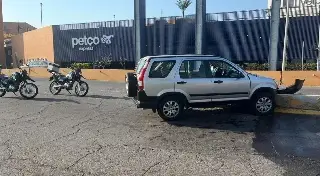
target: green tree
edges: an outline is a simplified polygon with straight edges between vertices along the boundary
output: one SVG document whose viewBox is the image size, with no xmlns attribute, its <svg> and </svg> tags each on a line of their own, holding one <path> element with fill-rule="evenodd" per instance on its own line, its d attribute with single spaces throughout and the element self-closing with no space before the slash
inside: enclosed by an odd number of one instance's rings
<svg viewBox="0 0 320 176">
<path fill-rule="evenodd" d="M 177 0 L 176 4 L 182 12 L 183 19 L 185 16 L 185 12 L 188 7 L 192 4 L 192 0 Z"/>
</svg>

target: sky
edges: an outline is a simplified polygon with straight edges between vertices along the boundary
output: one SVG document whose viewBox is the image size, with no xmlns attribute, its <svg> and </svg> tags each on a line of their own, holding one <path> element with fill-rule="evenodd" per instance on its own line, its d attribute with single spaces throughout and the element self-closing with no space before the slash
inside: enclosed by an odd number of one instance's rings
<svg viewBox="0 0 320 176">
<path fill-rule="evenodd" d="M 62 24 L 82 23 L 87 22 L 110 21 L 115 19 L 118 20 L 133 19 L 134 7 L 134 0 L 3 0 L 3 17 L 5 22 L 26 22 L 38 28 L 41 27 L 40 3 L 43 3 L 43 26 Z M 207 0 L 207 13 L 225 12 L 246 10 L 265 9 L 267 8 L 267 0 Z M 181 16 L 181 12 L 175 4 L 176 0 L 146 0 L 146 13 L 147 17 L 174 16 Z M 195 0 L 193 0 L 192 5 L 185 11 L 186 15 L 195 13 Z"/>
</svg>

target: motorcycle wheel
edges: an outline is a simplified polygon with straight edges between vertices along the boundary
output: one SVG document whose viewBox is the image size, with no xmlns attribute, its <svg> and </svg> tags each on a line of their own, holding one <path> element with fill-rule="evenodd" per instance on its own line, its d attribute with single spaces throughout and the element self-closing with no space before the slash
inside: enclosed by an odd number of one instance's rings
<svg viewBox="0 0 320 176">
<path fill-rule="evenodd" d="M 58 82 L 54 81 L 50 83 L 52 84 L 49 85 L 49 89 L 52 94 L 55 95 L 59 94 L 61 91 L 61 87 L 57 88 L 54 88 L 54 86 L 60 85 Z"/>
<path fill-rule="evenodd" d="M 20 95 L 24 98 L 27 99 L 32 99 L 37 96 L 38 92 L 38 88 L 35 84 L 31 83 L 27 83 L 25 84 L 19 88 Z M 30 86 L 34 88 L 34 91 L 32 93 L 34 94 L 30 94 L 30 96 L 25 94 L 27 91 L 31 91 L 28 89 L 26 91 L 27 86 Z M 29 92 L 28 92 L 28 94 L 31 93 Z"/>
<path fill-rule="evenodd" d="M 83 81 L 81 81 L 77 83 L 75 87 L 75 92 L 77 96 L 82 97 L 86 96 L 87 92 L 88 94 L 89 88 L 89 87 L 87 83 Z M 85 86 L 85 88 L 82 87 Z M 85 90 L 82 90 L 83 89 Z M 82 92 L 84 93 L 81 93 Z"/>
<path fill-rule="evenodd" d="M 4 89 L 0 89 L 0 97 L 2 97 L 6 94 L 6 90 Z M 2 87 L 2 86 L 1 85 L 1 87 Z"/>
</svg>

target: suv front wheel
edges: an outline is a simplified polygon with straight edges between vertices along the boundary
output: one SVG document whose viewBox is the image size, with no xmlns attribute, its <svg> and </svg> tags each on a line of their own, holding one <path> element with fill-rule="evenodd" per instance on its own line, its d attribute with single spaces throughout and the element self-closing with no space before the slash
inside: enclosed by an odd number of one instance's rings
<svg viewBox="0 0 320 176">
<path fill-rule="evenodd" d="M 163 120 L 167 121 L 171 121 L 179 119 L 183 113 L 184 109 L 184 104 L 182 100 L 177 97 L 167 97 L 169 98 L 165 98 L 160 102 L 157 110 L 159 115 Z"/>
<path fill-rule="evenodd" d="M 252 102 L 252 109 L 254 110 L 254 114 L 260 116 L 264 116 L 273 114 L 275 107 L 275 100 L 274 96 L 270 93 L 264 92 L 260 93 L 259 93 L 253 97 L 251 104 Z"/>
</svg>

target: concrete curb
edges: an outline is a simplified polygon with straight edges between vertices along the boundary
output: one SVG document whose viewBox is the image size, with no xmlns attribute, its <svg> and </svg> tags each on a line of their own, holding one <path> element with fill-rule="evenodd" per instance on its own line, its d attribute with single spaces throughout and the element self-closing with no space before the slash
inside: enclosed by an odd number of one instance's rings
<svg viewBox="0 0 320 176">
<path fill-rule="evenodd" d="M 276 101 L 277 107 L 276 112 L 284 113 L 297 114 L 316 115 L 320 115 L 320 96 L 316 95 L 299 95 L 295 94 L 291 95 L 283 94 L 281 94 L 276 96 Z"/>
<path fill-rule="evenodd" d="M 284 108 L 276 108 L 275 111 L 277 113 L 290 114 L 305 115 L 319 115 L 320 117 L 320 111 L 312 110 L 295 109 Z"/>
<path fill-rule="evenodd" d="M 295 94 L 291 95 L 283 94 L 281 94 L 276 96 L 276 103 L 278 107 L 285 108 L 299 109 L 310 110 L 315 110 L 320 111 L 320 96 L 314 95 L 299 95 Z"/>
</svg>

